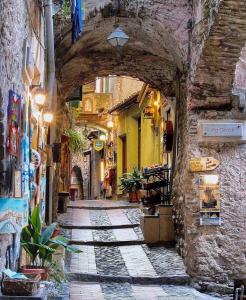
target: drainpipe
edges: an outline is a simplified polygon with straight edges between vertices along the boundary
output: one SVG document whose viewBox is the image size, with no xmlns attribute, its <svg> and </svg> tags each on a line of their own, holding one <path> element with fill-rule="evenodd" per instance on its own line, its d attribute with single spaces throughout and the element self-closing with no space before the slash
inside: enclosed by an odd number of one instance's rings
<svg viewBox="0 0 246 300">
<path fill-rule="evenodd" d="M 55 112 L 56 110 L 57 102 L 55 69 L 55 57 L 54 40 L 53 19 L 52 12 L 52 8 L 53 0 L 44 0 L 44 7 L 45 25 L 46 43 L 47 53 L 46 51 L 47 57 L 47 84 L 48 106 L 50 111 Z M 53 214 L 52 212 L 54 208 L 53 201 L 53 170 L 52 151 L 49 151 L 49 160 L 48 164 L 49 180 L 49 192 L 48 199 L 49 207 L 48 222 L 51 223 L 53 218 Z M 55 140 L 55 126 L 50 126 L 50 135 L 48 143 L 51 148 Z"/>
</svg>

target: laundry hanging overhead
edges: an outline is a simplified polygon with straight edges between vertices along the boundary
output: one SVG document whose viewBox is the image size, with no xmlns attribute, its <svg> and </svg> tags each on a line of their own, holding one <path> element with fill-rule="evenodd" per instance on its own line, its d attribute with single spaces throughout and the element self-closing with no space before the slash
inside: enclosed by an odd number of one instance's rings
<svg viewBox="0 0 246 300">
<path fill-rule="evenodd" d="M 83 0 L 71 0 L 71 12 L 72 30 L 72 43 L 75 43 L 80 35 L 82 31 L 83 22 L 83 18 L 82 3 Z"/>
</svg>

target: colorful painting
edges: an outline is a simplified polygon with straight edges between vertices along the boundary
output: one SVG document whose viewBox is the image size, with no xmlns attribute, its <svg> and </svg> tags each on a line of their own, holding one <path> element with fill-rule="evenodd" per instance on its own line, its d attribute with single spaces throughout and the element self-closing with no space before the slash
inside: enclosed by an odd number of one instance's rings
<svg viewBox="0 0 246 300">
<path fill-rule="evenodd" d="M 28 199 L 23 199 L 25 198 L 20 199 L 10 198 L 0 198 L 0 232 L 1 234 L 5 233 L 7 234 L 12 233 L 16 233 L 20 232 L 23 227 L 27 225 L 28 221 Z"/>
<path fill-rule="evenodd" d="M 200 210 L 204 212 L 219 212 L 220 210 L 220 179 L 218 175 L 203 175 L 205 176 L 200 176 L 199 191 L 200 205 Z"/>
<path fill-rule="evenodd" d="M 20 123 L 21 103 L 21 96 L 10 90 L 9 93 L 8 115 L 8 120 L 9 132 L 7 146 L 9 155 L 10 154 L 17 157 L 18 156 L 19 148 L 19 129 Z"/>
<path fill-rule="evenodd" d="M 20 123 L 21 101 L 21 96 L 17 94 L 13 91 L 10 90 L 9 93 L 9 97 L 8 114 L 8 121 L 12 123 L 17 123 L 18 127 Z"/>
</svg>

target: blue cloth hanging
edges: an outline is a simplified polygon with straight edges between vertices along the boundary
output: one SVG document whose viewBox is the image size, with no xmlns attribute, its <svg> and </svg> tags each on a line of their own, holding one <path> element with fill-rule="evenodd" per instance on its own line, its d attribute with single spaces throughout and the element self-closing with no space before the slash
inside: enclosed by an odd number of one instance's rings
<svg viewBox="0 0 246 300">
<path fill-rule="evenodd" d="M 82 31 L 83 21 L 82 4 L 82 0 L 71 0 L 71 12 L 72 30 L 72 43 L 75 43 L 80 35 Z"/>
</svg>

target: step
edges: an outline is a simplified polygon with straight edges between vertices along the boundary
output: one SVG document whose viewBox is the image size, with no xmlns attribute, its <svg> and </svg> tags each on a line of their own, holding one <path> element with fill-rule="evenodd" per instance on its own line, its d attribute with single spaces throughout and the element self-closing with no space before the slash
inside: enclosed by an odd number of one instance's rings
<svg viewBox="0 0 246 300">
<path fill-rule="evenodd" d="M 128 224 L 110 225 L 99 225 L 101 226 L 95 225 L 80 225 L 66 224 L 60 223 L 59 226 L 64 229 L 84 229 L 99 230 L 116 229 L 133 228 L 138 227 L 141 225 L 137 223 L 135 224 Z"/>
<path fill-rule="evenodd" d="M 99 246 L 108 246 L 106 247 L 115 246 L 128 246 L 137 245 L 141 245 L 145 244 L 145 241 L 143 240 L 133 240 L 115 241 L 95 241 L 93 240 L 89 241 L 75 240 L 71 240 L 70 239 L 69 244 L 74 245 L 82 245 Z"/>
<path fill-rule="evenodd" d="M 190 284 L 190 277 L 187 275 L 164 276 L 149 277 L 147 276 L 142 277 L 140 276 L 126 276 L 104 275 L 89 273 L 74 273 L 68 272 L 67 274 L 66 272 L 66 277 L 70 282 L 74 281 L 79 282 L 107 282 L 122 283 L 126 282 L 131 284 L 148 285 L 157 284 L 186 285 Z"/>
<path fill-rule="evenodd" d="M 127 209 L 134 209 L 139 208 L 139 205 L 131 205 L 117 206 L 101 207 L 92 207 L 86 206 L 72 205 L 70 204 L 66 207 L 74 209 L 95 210 L 110 210 Z"/>
</svg>

